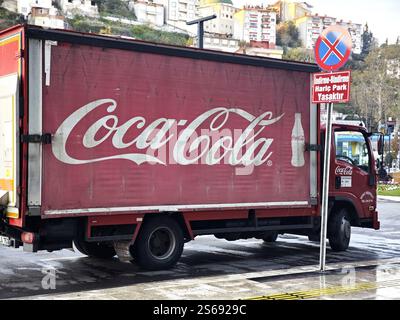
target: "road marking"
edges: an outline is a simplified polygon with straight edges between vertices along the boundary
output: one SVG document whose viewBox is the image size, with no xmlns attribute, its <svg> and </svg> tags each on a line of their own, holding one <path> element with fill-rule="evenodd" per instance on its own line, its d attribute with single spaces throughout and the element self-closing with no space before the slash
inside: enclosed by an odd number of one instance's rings
<svg viewBox="0 0 400 320">
<path fill-rule="evenodd" d="M 244 300 L 297 300 L 317 298 L 323 296 L 329 296 L 343 294 L 349 294 L 362 291 L 375 290 L 383 288 L 394 287 L 400 286 L 400 279 L 395 280 L 391 280 L 379 282 L 371 282 L 359 283 L 349 287 L 345 286 L 339 286 L 316 289 L 304 291 L 299 291 L 261 296 L 253 297 Z"/>
</svg>

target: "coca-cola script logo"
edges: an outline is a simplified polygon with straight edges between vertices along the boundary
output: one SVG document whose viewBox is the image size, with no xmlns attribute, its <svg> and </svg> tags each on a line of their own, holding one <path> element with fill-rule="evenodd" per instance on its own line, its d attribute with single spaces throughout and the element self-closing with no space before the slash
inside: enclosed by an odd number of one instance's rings
<svg viewBox="0 0 400 320">
<path fill-rule="evenodd" d="M 259 137 L 265 128 L 279 121 L 285 114 L 274 117 L 272 112 L 265 112 L 257 117 L 239 108 L 231 108 L 217 107 L 203 113 L 189 123 L 183 119 L 174 119 L 160 118 L 149 122 L 142 116 L 135 116 L 122 124 L 115 113 L 117 108 L 117 102 L 111 99 L 102 99 L 88 103 L 74 112 L 62 122 L 53 137 L 52 150 L 55 157 L 60 161 L 67 164 L 77 165 L 117 159 L 126 159 L 139 165 L 146 163 L 166 165 L 172 163 L 180 165 L 187 165 L 196 164 L 203 160 L 206 165 L 220 164 L 222 160 L 233 166 L 259 166 L 269 161 L 272 155 L 271 146 L 273 142 L 273 138 Z M 104 109 L 106 114 L 93 122 L 81 136 L 83 148 L 92 149 L 109 140 L 113 146 L 112 154 L 98 158 L 84 159 L 71 156 L 66 150 L 71 133 L 77 125 L 95 109 L 100 110 Z M 248 127 L 231 129 L 228 123 L 231 118 L 238 116 L 248 121 Z M 158 151 L 168 144 L 172 151 L 170 159 Z M 130 128 L 140 131 L 133 139 L 126 134 Z M 178 126 L 182 129 L 178 135 Z"/>
<path fill-rule="evenodd" d="M 338 167 L 340 166 L 336 167 L 335 172 L 336 175 L 345 176 L 351 176 L 353 172 L 353 168 L 351 167 Z"/>
</svg>

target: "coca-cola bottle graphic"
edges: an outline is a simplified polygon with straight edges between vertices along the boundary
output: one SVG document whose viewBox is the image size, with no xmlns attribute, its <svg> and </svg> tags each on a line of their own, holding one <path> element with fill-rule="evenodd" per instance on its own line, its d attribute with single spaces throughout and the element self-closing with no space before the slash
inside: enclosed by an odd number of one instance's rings
<svg viewBox="0 0 400 320">
<path fill-rule="evenodd" d="M 292 131 L 291 139 L 292 153 L 292 158 L 291 163 L 293 167 L 303 167 L 305 164 L 304 154 L 305 146 L 305 141 L 304 132 L 301 121 L 301 113 L 295 113 L 295 120 L 294 125 Z"/>
</svg>

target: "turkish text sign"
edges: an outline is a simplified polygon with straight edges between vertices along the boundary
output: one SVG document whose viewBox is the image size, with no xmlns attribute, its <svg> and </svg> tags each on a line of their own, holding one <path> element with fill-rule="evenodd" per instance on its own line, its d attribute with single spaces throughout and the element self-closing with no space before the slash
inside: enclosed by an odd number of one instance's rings
<svg viewBox="0 0 400 320">
<path fill-rule="evenodd" d="M 350 71 L 341 71 L 343 72 L 327 73 L 317 73 L 313 75 L 313 90 L 312 103 L 316 104 L 319 103 L 344 103 L 349 102 L 350 96 Z"/>
</svg>

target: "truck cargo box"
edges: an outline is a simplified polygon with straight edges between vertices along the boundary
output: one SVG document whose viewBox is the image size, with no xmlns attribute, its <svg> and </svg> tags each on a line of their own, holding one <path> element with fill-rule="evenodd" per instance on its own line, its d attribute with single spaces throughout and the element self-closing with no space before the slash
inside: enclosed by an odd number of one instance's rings
<svg viewBox="0 0 400 320">
<path fill-rule="evenodd" d="M 38 207 L 42 216 L 113 213 L 122 212 L 194 210 L 215 208 L 308 206 L 317 195 L 316 183 L 312 189 L 309 182 L 316 179 L 316 164 L 305 149 L 306 143 L 316 143 L 317 113 L 310 103 L 310 72 L 315 70 L 315 66 L 250 57 L 180 48 L 87 35 L 29 27 L 26 31 L 29 53 L 27 68 L 29 77 L 28 102 L 29 135 L 40 137 L 42 143 L 29 143 L 27 196 L 28 206 Z M 1 70 L 2 78 L 9 76 L 7 98 L 16 90 L 15 70 Z M 4 44 L 14 60 L 16 48 Z M 13 129 L 5 129 L 8 135 Z M 15 31 L 22 34 L 24 29 Z"/>
</svg>

